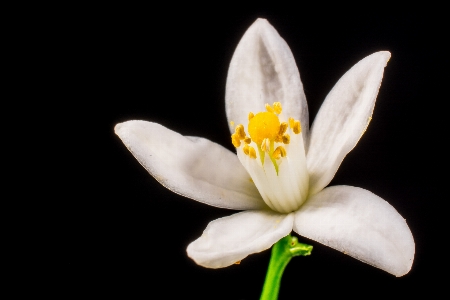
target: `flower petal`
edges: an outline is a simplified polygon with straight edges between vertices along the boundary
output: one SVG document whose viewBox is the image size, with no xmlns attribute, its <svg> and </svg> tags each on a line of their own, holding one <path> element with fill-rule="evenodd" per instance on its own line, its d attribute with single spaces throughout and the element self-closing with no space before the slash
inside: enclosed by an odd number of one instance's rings
<svg viewBox="0 0 450 300">
<path fill-rule="evenodd" d="M 318 113 L 312 125 L 309 146 L 307 153 L 307 165 L 310 176 L 310 194 L 317 193 L 329 184 L 345 156 L 350 152 L 357 143 L 367 127 L 371 117 L 382 78 L 384 69 L 390 57 L 390 53 L 386 51 L 381 51 L 368 56 L 352 67 L 336 84 L 327 96 Z"/>
<path fill-rule="evenodd" d="M 208 224 L 201 237 L 190 244 L 187 248 L 187 254 L 198 264 L 205 267 L 214 268 L 219 268 L 228 266 L 240 261 L 251 254 L 260 252 L 269 248 L 280 239 L 289 234 L 292 230 L 294 214 L 279 214 L 269 210 L 261 211 L 246 211 L 212 221 Z"/>
<path fill-rule="evenodd" d="M 285 115 L 301 120 L 304 138 L 308 138 L 309 124 L 307 103 L 299 73 L 292 53 L 286 42 L 282 39 L 276 30 L 264 19 L 257 19 L 244 34 L 237 47 L 232 58 L 228 72 L 226 87 L 226 110 L 228 121 L 233 121 L 236 125 L 241 124 L 247 127 L 249 112 L 257 113 L 265 110 L 266 102 L 271 105 L 275 102 L 281 102 Z M 229 124 L 231 133 L 235 132 L 233 126 Z"/>
<path fill-rule="evenodd" d="M 193 137 L 185 137 L 158 124 L 144 121 L 129 121 L 115 125 L 115 132 L 143 167 L 157 180 L 164 186 L 176 193 L 213 206 L 234 209 L 259 209 L 267 207 L 261 197 L 250 177 L 239 161 L 236 155 L 221 146 L 203 138 Z"/>
<path fill-rule="evenodd" d="M 399 277 L 409 272 L 414 258 L 415 246 L 412 234 L 405 220 L 391 205 L 371 192 L 360 188 L 348 186 L 333 186 L 325 189 L 308 200 L 295 214 L 294 231 L 301 235 L 329 246 L 362 261 Z"/>
</svg>

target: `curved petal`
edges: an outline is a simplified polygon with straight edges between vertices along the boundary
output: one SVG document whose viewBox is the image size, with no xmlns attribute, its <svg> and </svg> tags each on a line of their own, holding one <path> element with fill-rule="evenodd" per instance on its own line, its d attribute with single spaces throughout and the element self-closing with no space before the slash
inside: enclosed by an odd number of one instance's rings
<svg viewBox="0 0 450 300">
<path fill-rule="evenodd" d="M 228 72 L 226 87 L 226 108 L 227 118 L 229 122 L 233 121 L 236 125 L 241 124 L 247 127 L 249 112 L 257 113 L 265 110 L 265 103 L 281 102 L 283 109 L 283 113 L 290 117 L 301 120 L 303 136 L 307 139 L 309 130 L 308 109 L 303 87 L 297 67 L 292 53 L 286 42 L 282 39 L 276 30 L 264 19 L 257 19 L 244 34 L 237 47 L 232 58 Z M 230 132 L 234 132 L 233 126 L 229 124 Z"/>
<path fill-rule="evenodd" d="M 410 230 L 405 220 L 391 205 L 371 192 L 360 188 L 348 186 L 333 186 L 325 189 L 308 200 L 295 214 L 294 231 L 301 235 L 319 242 L 399 277 L 409 272 L 414 258 L 415 244 Z"/>
<path fill-rule="evenodd" d="M 187 254 L 191 258 L 199 265 L 210 268 L 219 268 L 228 266 L 240 261 L 251 254 L 260 252 L 269 248 L 280 239 L 289 234 L 292 230 L 294 214 L 279 214 L 270 210 L 264 211 L 246 211 L 212 221 L 208 224 L 201 237 L 190 244 L 187 248 Z"/>
<path fill-rule="evenodd" d="M 310 175 L 310 194 L 317 193 L 329 184 L 345 156 L 354 148 L 367 127 L 370 120 L 383 75 L 384 68 L 390 57 L 390 53 L 385 51 L 372 54 L 361 60 L 342 76 L 327 96 L 318 113 L 312 125 L 309 148 L 307 154 L 307 164 Z"/>
<path fill-rule="evenodd" d="M 232 209 L 259 209 L 267 207 L 261 197 L 250 177 L 239 161 L 236 155 L 221 146 L 203 138 L 185 137 L 158 124 L 144 121 L 129 121 L 115 125 L 115 132 L 133 155 L 148 172 L 165 187 L 176 193 L 213 206 Z"/>
</svg>

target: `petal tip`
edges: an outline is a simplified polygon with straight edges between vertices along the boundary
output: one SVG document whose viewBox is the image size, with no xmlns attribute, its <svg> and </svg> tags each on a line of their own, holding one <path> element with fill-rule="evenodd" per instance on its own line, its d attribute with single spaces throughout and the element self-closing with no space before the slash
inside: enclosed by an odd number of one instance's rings
<svg viewBox="0 0 450 300">
<path fill-rule="evenodd" d="M 265 24 L 269 24 L 270 23 L 266 20 L 268 19 L 262 18 L 257 18 L 253 24 L 261 24 L 261 25 Z"/>
<path fill-rule="evenodd" d="M 114 131 L 116 135 L 119 135 L 119 133 L 121 129 L 122 128 L 124 123 L 119 123 L 114 126 Z"/>
<path fill-rule="evenodd" d="M 381 61 L 384 62 L 385 66 L 388 63 L 391 57 L 391 52 L 387 51 L 378 51 L 380 52 L 376 52 L 371 55 L 375 57 Z"/>
<path fill-rule="evenodd" d="M 386 61 L 386 63 L 389 61 L 392 55 L 391 52 L 387 51 L 381 51 L 381 52 L 383 55 Z"/>
<path fill-rule="evenodd" d="M 126 132 L 130 130 L 130 126 L 133 124 L 137 124 L 137 122 L 135 121 L 124 121 L 126 122 L 117 123 L 114 127 L 114 133 L 122 139 Z"/>
<path fill-rule="evenodd" d="M 149 122 L 137 120 L 130 120 L 124 122 L 118 123 L 114 126 L 114 130 L 115 134 L 121 137 L 128 131 L 128 132 L 134 128 L 138 128 L 145 127 L 146 122 L 147 123 L 150 124 L 153 122 Z"/>
<path fill-rule="evenodd" d="M 267 19 L 263 18 L 257 18 L 249 28 L 249 29 L 254 28 L 273 28 L 273 26 L 269 23 Z"/>
</svg>

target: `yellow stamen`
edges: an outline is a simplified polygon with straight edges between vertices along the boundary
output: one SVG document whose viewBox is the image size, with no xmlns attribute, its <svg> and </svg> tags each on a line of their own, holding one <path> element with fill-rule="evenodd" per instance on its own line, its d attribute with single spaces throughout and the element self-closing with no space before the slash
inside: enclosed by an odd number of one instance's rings
<svg viewBox="0 0 450 300">
<path fill-rule="evenodd" d="M 301 131 L 301 126 L 299 121 L 298 120 L 294 121 L 294 123 L 293 130 L 295 134 L 299 134 Z"/>
<path fill-rule="evenodd" d="M 243 151 L 245 155 L 249 155 L 249 147 L 251 146 L 245 145 L 244 144 Z"/>
<path fill-rule="evenodd" d="M 274 111 L 274 110 L 270 105 L 266 103 L 265 106 L 265 107 L 267 111 L 268 112 L 269 112 L 273 113 Z"/>
<path fill-rule="evenodd" d="M 289 122 L 289 126 L 291 129 L 295 126 L 294 125 L 295 120 L 291 117 L 290 116 L 288 120 Z"/>
<path fill-rule="evenodd" d="M 282 111 L 282 107 L 280 102 L 274 102 L 273 104 L 273 108 L 276 114 L 280 114 Z"/>
<path fill-rule="evenodd" d="M 286 132 L 288 125 L 286 122 L 282 122 L 280 125 L 279 135 L 283 135 Z"/>
<path fill-rule="evenodd" d="M 284 147 L 280 146 L 278 146 L 273 153 L 273 157 L 276 159 L 279 159 L 281 157 L 286 157 L 286 151 Z"/>
<path fill-rule="evenodd" d="M 236 133 L 235 133 L 231 135 L 231 138 L 233 146 L 237 147 L 236 148 L 240 146 L 241 144 L 240 140 L 239 139 L 239 138 Z"/>
<path fill-rule="evenodd" d="M 255 159 L 256 159 L 256 152 L 254 148 L 250 146 L 249 147 L 249 154 L 250 158 Z"/>
<path fill-rule="evenodd" d="M 296 134 L 301 133 L 301 125 L 299 121 L 289 117 L 288 122 L 280 122 L 279 116 L 282 112 L 282 106 L 280 102 L 274 102 L 273 105 L 265 104 L 266 111 L 257 113 L 248 112 L 248 126 L 246 130 L 242 124 L 235 126 L 235 131 L 231 136 L 233 145 L 237 148 L 242 146 L 243 153 L 253 159 L 257 157 L 256 151 L 261 161 L 261 166 L 264 167 L 265 156 L 268 156 L 274 167 L 277 174 L 279 170 L 279 159 L 287 156 L 284 146 L 276 146 L 282 143 L 286 145 L 290 143 L 290 136 L 291 132 L 287 133 L 289 128 Z M 234 122 L 230 122 L 231 126 L 234 126 Z M 253 142 L 257 145 L 250 146 Z M 248 130 L 248 137 L 245 131 Z"/>
<path fill-rule="evenodd" d="M 244 139 L 246 135 L 244 130 L 244 126 L 241 124 L 236 127 L 235 132 L 239 138 L 240 140 Z"/>
</svg>

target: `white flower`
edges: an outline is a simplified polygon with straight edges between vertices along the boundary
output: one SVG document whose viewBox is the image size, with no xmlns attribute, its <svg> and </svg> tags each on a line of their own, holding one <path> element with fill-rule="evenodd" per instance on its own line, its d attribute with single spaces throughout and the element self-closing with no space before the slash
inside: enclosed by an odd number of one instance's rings
<svg viewBox="0 0 450 300">
<path fill-rule="evenodd" d="M 340 79 L 327 96 L 309 132 L 308 108 L 298 70 L 289 47 L 272 26 L 264 19 L 258 19 L 247 31 L 236 49 L 229 68 L 226 90 L 226 110 L 237 155 L 210 141 L 199 137 L 185 137 L 158 124 L 144 121 L 130 121 L 115 125 L 115 132 L 135 157 L 157 181 L 174 192 L 213 206 L 244 211 L 211 222 L 200 237 L 188 246 L 187 253 L 197 264 L 206 267 L 217 268 L 229 266 L 251 254 L 265 250 L 292 231 L 300 235 L 324 244 L 397 276 L 405 275 L 412 266 L 415 248 L 413 237 L 404 219 L 390 204 L 367 190 L 350 186 L 335 186 L 327 187 L 347 153 L 355 146 L 369 123 L 386 64 L 391 54 L 385 51 L 372 54 L 361 60 Z"/>
</svg>

